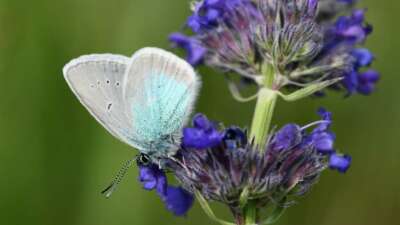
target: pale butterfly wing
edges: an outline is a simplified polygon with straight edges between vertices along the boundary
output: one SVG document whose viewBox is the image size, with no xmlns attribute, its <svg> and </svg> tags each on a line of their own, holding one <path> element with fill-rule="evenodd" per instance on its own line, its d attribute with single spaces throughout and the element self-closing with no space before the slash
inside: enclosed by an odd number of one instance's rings
<svg viewBox="0 0 400 225">
<path fill-rule="evenodd" d="M 64 76 L 68 84 L 79 100 L 98 122 L 102 125 L 114 136 L 124 142 L 134 147 L 141 149 L 143 148 L 132 134 L 131 114 L 127 112 L 129 107 L 124 101 L 122 92 L 123 88 L 124 75 L 127 69 L 130 59 L 124 56 L 108 54 L 98 54 L 96 55 L 86 55 L 73 60 L 66 65 L 63 70 Z"/>
<path fill-rule="evenodd" d="M 125 101 L 131 103 L 128 110 L 131 112 L 134 136 L 142 142 L 149 145 L 143 152 L 156 157 L 170 155 L 174 154 L 179 144 L 177 141 L 181 136 L 181 129 L 185 125 L 192 110 L 200 86 L 200 82 L 193 68 L 186 62 L 173 54 L 161 49 L 153 48 L 144 48 L 133 55 L 124 79 L 123 96 Z M 172 143 L 171 138 L 175 139 L 175 143 Z"/>
<path fill-rule="evenodd" d="M 193 69 L 188 63 L 169 52 L 155 48 L 146 48 L 139 51 L 130 59 L 124 56 L 107 54 L 83 56 L 73 60 L 65 66 L 63 72 L 68 84 L 80 101 L 96 119 L 102 125 L 115 137 L 145 153 L 156 158 L 174 154 L 177 148 L 181 134 L 181 129 L 187 121 L 190 114 L 199 89 L 200 83 Z"/>
</svg>

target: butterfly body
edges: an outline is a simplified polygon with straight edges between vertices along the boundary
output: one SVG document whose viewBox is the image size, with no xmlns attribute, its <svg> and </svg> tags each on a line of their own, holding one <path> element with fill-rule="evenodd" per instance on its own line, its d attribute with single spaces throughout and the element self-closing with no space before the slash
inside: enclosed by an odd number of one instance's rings
<svg viewBox="0 0 400 225">
<path fill-rule="evenodd" d="M 181 59 L 169 52 L 156 48 L 144 48 L 136 53 L 130 58 L 124 56 L 105 54 L 83 56 L 73 60 L 65 66 L 63 71 L 66 80 L 72 90 L 80 101 L 95 118 L 102 125 L 114 136 L 129 145 L 137 149 L 143 154 L 148 155 L 152 162 L 158 162 L 162 159 L 174 155 L 180 146 L 181 130 L 186 123 L 191 112 L 200 86 L 200 82 L 191 66 Z"/>
</svg>

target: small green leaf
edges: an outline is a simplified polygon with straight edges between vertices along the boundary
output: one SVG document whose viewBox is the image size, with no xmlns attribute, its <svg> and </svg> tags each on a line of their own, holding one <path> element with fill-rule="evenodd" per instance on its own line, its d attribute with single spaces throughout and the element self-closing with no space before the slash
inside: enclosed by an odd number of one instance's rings
<svg viewBox="0 0 400 225">
<path fill-rule="evenodd" d="M 281 97 L 286 101 L 291 102 L 299 100 L 309 96 L 317 92 L 322 90 L 327 87 L 338 82 L 344 78 L 335 78 L 337 79 L 333 79 L 326 81 L 310 85 L 306 87 L 287 95 L 283 94 L 284 93 L 279 92 L 280 97 Z"/>
<path fill-rule="evenodd" d="M 297 71 L 292 72 L 289 76 L 292 79 L 296 79 L 301 77 L 304 76 L 315 74 L 325 73 L 329 71 L 342 66 L 342 63 L 333 63 L 335 64 L 329 65 L 319 66 Z"/>
<path fill-rule="evenodd" d="M 228 79 L 227 78 L 228 86 L 228 87 L 234 99 L 242 103 L 249 102 L 257 98 L 258 96 L 258 92 L 252 96 L 248 97 L 243 97 L 241 94 L 239 89 L 236 84 L 232 81 Z"/>
<path fill-rule="evenodd" d="M 218 218 L 213 212 L 211 208 L 206 200 L 201 194 L 199 191 L 195 191 L 195 195 L 199 203 L 203 210 L 210 219 L 216 222 L 221 224 L 222 225 L 237 225 L 234 223 L 228 222 Z"/>
</svg>

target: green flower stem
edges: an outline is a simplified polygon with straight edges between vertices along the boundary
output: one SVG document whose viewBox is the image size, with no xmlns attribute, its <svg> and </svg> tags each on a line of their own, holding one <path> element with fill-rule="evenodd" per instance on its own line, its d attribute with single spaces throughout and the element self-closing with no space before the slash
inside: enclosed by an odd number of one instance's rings
<svg viewBox="0 0 400 225">
<path fill-rule="evenodd" d="M 254 144 L 259 147 L 260 151 L 264 151 L 266 142 L 268 137 L 268 134 L 272 119 L 273 114 L 278 96 L 278 92 L 277 92 L 265 87 L 260 90 L 256 106 L 252 124 L 251 127 L 250 137 L 254 139 Z"/>
<path fill-rule="evenodd" d="M 272 119 L 273 114 L 278 96 L 278 91 L 273 90 L 273 87 L 275 79 L 275 70 L 273 66 L 268 64 L 264 64 L 262 70 L 264 78 L 264 82 L 261 88 L 258 93 L 258 97 L 251 127 L 250 136 L 251 139 L 254 139 L 254 144 L 261 150 L 259 151 L 264 151 Z"/>
<path fill-rule="evenodd" d="M 244 225 L 256 225 L 258 222 L 258 210 L 254 202 L 249 202 L 244 209 Z"/>
</svg>

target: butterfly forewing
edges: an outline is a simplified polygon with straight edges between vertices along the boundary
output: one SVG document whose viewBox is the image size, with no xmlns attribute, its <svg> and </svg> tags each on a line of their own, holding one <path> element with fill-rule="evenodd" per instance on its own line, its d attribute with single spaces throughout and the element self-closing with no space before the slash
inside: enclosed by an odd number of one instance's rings
<svg viewBox="0 0 400 225">
<path fill-rule="evenodd" d="M 122 96 L 123 82 L 123 77 L 128 67 L 129 59 L 125 56 L 106 54 L 92 55 L 82 56 L 73 60 L 65 66 L 63 70 L 65 79 L 79 100 L 96 119 L 101 124 L 114 136 L 124 142 L 137 148 L 139 148 L 135 141 L 135 137 L 132 134 L 131 114 L 127 110 L 127 106 Z"/>
<path fill-rule="evenodd" d="M 133 103 L 129 109 L 131 113 L 135 136 L 139 138 L 145 143 L 152 143 L 150 149 L 146 149 L 143 153 L 150 153 L 147 151 L 157 151 L 150 154 L 163 155 L 173 153 L 174 149 L 168 145 L 172 143 L 168 138 L 173 138 L 178 141 L 181 134 L 181 130 L 187 121 L 190 114 L 199 89 L 200 83 L 193 69 L 188 63 L 169 52 L 155 48 L 146 48 L 137 52 L 132 58 L 124 79 L 123 96 L 126 102 Z"/>
</svg>

